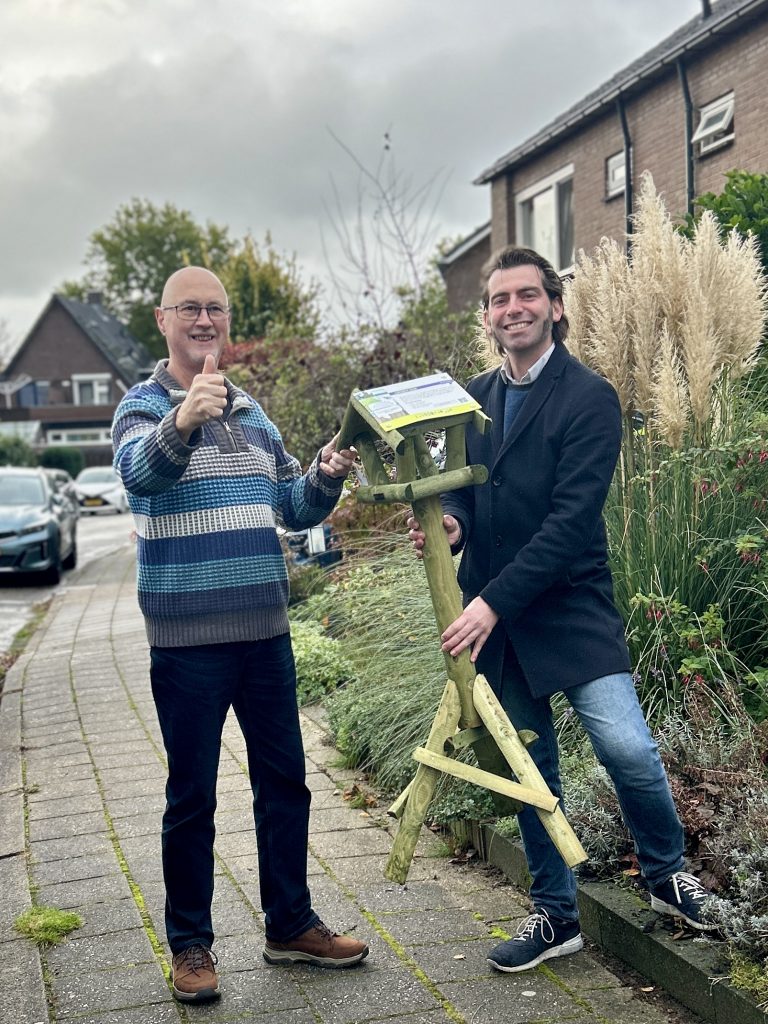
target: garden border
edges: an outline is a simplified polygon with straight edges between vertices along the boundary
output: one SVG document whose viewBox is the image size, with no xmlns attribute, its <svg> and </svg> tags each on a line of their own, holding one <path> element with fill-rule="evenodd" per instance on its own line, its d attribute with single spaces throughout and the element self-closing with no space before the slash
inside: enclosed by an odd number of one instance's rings
<svg viewBox="0 0 768 1024">
<path fill-rule="evenodd" d="M 724 975 L 724 953 L 722 943 L 674 940 L 664 929 L 652 927 L 658 917 L 640 896 L 612 882 L 578 880 L 578 898 L 582 931 L 596 944 L 663 989 L 676 1000 L 712 1024 L 768 1024 L 768 1016 L 747 993 L 732 986 Z M 498 868 L 519 888 L 527 892 L 530 880 L 524 853 L 520 844 L 499 832 L 493 825 L 461 821 L 453 831 L 459 839 L 470 842 L 484 861 Z"/>
</svg>

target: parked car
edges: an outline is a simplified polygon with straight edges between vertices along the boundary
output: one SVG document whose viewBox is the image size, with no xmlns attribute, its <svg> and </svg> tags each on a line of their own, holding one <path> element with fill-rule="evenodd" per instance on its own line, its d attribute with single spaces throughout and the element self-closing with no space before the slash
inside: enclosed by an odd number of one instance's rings
<svg viewBox="0 0 768 1024">
<path fill-rule="evenodd" d="M 74 569 L 77 559 L 77 512 L 60 493 L 55 491 L 47 474 L 42 469 L 0 466 L 0 572 L 40 573 L 47 583 L 58 584 L 62 569 Z"/>
<path fill-rule="evenodd" d="M 77 491 L 80 508 L 82 513 L 95 513 L 105 511 L 114 511 L 119 514 L 128 511 L 128 502 L 122 482 L 115 470 L 110 466 L 84 468 L 75 479 L 75 486 Z"/>
</svg>

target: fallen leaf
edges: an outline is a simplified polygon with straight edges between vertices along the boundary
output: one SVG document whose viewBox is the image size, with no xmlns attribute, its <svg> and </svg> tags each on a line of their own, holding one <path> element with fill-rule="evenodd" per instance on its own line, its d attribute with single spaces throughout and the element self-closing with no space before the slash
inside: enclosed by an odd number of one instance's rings
<svg viewBox="0 0 768 1024">
<path fill-rule="evenodd" d="M 646 987 L 641 987 L 640 990 L 641 991 L 645 993 L 649 993 L 654 991 L 656 987 L 652 986 L 648 986 Z"/>
</svg>

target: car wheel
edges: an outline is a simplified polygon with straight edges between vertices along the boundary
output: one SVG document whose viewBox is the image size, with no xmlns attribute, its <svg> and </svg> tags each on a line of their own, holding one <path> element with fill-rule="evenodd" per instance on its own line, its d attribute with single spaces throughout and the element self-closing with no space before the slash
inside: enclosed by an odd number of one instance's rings
<svg viewBox="0 0 768 1024">
<path fill-rule="evenodd" d="M 62 562 L 62 568 L 68 570 L 76 568 L 77 562 L 77 542 L 73 540 L 73 545 L 69 554 Z"/>
<path fill-rule="evenodd" d="M 56 559 L 43 574 L 43 578 L 46 583 L 52 585 L 57 585 L 60 581 L 61 577 L 62 565 L 61 561 L 57 554 Z"/>
</svg>

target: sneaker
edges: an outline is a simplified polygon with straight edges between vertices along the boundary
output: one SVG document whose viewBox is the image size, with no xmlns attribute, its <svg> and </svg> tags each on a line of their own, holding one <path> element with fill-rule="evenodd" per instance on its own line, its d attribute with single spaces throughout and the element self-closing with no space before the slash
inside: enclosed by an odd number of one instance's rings
<svg viewBox="0 0 768 1024">
<path fill-rule="evenodd" d="M 651 906 L 653 910 L 681 919 L 691 928 L 702 931 L 718 929 L 716 924 L 701 922 L 701 905 L 710 894 L 695 876 L 685 871 L 678 871 L 665 882 L 651 891 Z"/>
<path fill-rule="evenodd" d="M 182 1002 L 199 1002 L 217 999 L 220 995 L 219 982 L 215 967 L 218 958 L 203 944 L 194 944 L 172 958 L 172 975 L 173 995 Z"/>
<path fill-rule="evenodd" d="M 492 967 L 500 971 L 512 973 L 534 968 L 547 959 L 564 956 L 583 949 L 583 942 L 578 921 L 562 921 L 550 918 L 546 910 L 538 910 L 523 921 L 514 937 L 498 945 L 490 952 L 488 959 Z"/>
<path fill-rule="evenodd" d="M 291 941 L 284 943 L 267 940 L 263 953 L 264 959 L 270 964 L 304 962 L 330 968 L 338 968 L 352 965 L 360 962 L 369 954 L 368 946 L 363 942 L 334 933 L 319 920 L 315 925 Z"/>
</svg>

